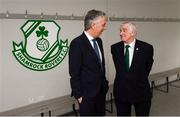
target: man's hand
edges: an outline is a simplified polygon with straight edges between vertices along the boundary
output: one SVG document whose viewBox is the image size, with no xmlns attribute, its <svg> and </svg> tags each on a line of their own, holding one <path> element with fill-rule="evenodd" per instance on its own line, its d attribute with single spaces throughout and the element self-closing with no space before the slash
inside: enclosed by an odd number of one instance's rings
<svg viewBox="0 0 180 117">
<path fill-rule="evenodd" d="M 81 105 L 82 99 L 82 97 L 78 98 L 79 105 L 80 103 Z"/>
</svg>

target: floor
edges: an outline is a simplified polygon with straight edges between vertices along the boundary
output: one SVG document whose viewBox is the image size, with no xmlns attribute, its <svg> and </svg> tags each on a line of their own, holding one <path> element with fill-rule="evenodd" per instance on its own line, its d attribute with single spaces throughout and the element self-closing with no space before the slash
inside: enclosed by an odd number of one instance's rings
<svg viewBox="0 0 180 117">
<path fill-rule="evenodd" d="M 180 81 L 177 81 L 172 83 L 169 85 L 168 94 L 167 92 L 163 92 L 167 89 L 166 85 L 159 86 L 159 87 L 157 88 L 161 90 L 153 89 L 153 93 L 152 104 L 150 112 L 150 116 L 180 116 Z M 113 113 L 106 111 L 106 116 L 116 116 L 116 110 L 114 102 L 113 103 Z M 107 109 L 111 111 L 111 106 L 109 102 L 108 102 L 106 106 Z M 132 108 L 132 116 L 136 114 L 135 113 L 133 107 Z M 74 113 L 70 113 L 72 114 L 68 114 L 68 116 L 74 116 Z M 164 90 L 163 91 L 159 91 L 162 90 Z"/>
<path fill-rule="evenodd" d="M 180 81 L 176 81 L 178 82 L 174 82 L 169 85 L 169 88 L 168 93 L 164 92 L 154 89 L 153 92 L 152 104 L 150 112 L 150 116 L 180 116 Z M 109 116 L 116 116 L 116 109 L 114 103 L 113 105 L 113 113 L 106 112 L 106 115 Z M 158 89 L 165 90 L 166 90 L 166 86 L 164 85 L 159 87 L 158 88 Z M 108 109 L 110 109 L 110 103 L 108 103 L 107 106 Z M 132 115 L 135 115 L 134 112 L 135 111 L 132 111 Z M 132 106 L 132 110 L 134 110 L 133 108 Z"/>
</svg>

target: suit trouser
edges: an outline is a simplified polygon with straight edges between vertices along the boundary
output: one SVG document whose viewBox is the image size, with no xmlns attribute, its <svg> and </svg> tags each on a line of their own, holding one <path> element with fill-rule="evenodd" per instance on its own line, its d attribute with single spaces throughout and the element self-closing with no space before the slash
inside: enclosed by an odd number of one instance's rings
<svg viewBox="0 0 180 117">
<path fill-rule="evenodd" d="M 131 106 L 133 105 L 135 109 L 136 116 L 149 116 L 150 109 L 151 105 L 151 100 L 147 101 L 138 102 L 133 104 L 126 102 L 125 102 L 115 99 L 115 102 L 117 111 L 117 115 L 120 116 L 130 116 L 131 114 Z"/>
<path fill-rule="evenodd" d="M 105 100 L 106 94 L 100 92 L 97 96 L 92 98 L 88 97 L 83 97 L 82 101 L 79 105 L 80 109 L 79 109 L 81 117 L 82 116 L 94 116 L 92 115 L 97 116 L 104 116 L 105 114 Z"/>
</svg>

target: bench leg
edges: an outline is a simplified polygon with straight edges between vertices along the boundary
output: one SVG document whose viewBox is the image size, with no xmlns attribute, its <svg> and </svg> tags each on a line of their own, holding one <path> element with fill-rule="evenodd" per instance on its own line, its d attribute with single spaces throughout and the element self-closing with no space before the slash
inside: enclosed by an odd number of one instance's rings
<svg viewBox="0 0 180 117">
<path fill-rule="evenodd" d="M 152 88 L 151 86 L 152 90 L 155 89 L 162 92 L 168 93 L 169 91 L 169 79 L 170 78 L 166 77 L 166 82 L 165 86 L 166 84 L 166 89 L 164 90 L 160 89 L 156 86 L 155 85 L 155 81 L 150 82 L 152 83 Z"/>
<path fill-rule="evenodd" d="M 167 89 L 166 91 L 168 94 L 169 90 L 169 79 L 170 78 L 166 77 L 166 81 L 167 85 L 166 83 Z"/>
<path fill-rule="evenodd" d="M 171 82 L 169 85 L 173 87 L 180 88 L 180 86 L 178 85 L 173 84 L 174 82 Z M 178 72 L 177 76 L 177 80 L 176 78 L 175 82 L 178 81 L 180 80 L 180 77 Z"/>
<path fill-rule="evenodd" d="M 48 114 L 49 112 L 49 117 L 51 117 L 51 111 L 49 109 Z"/>
<path fill-rule="evenodd" d="M 44 113 L 41 113 L 41 117 L 45 116 L 44 115 Z"/>
</svg>

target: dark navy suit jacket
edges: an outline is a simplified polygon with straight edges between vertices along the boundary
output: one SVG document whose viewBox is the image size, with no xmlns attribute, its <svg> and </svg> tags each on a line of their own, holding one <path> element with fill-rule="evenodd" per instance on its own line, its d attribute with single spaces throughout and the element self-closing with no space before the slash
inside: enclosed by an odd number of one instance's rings
<svg viewBox="0 0 180 117">
<path fill-rule="evenodd" d="M 124 58 L 124 44 L 123 42 L 119 42 L 111 46 L 111 51 L 114 63 L 116 70 L 116 74 L 114 84 L 114 97 L 119 100 L 131 103 L 135 103 L 141 101 L 150 100 L 152 96 L 152 95 L 149 82 L 148 79 L 149 74 L 152 67 L 153 61 L 153 49 L 152 45 L 151 45 L 139 40 L 136 40 L 135 45 L 133 57 L 130 69 L 128 70 L 130 71 L 126 71 L 125 67 Z"/>
<path fill-rule="evenodd" d="M 97 40 L 100 50 L 102 54 L 102 65 L 100 62 L 91 44 L 85 34 L 83 32 L 83 34 L 72 40 L 71 45 L 70 43 L 69 58 L 69 71 L 71 78 L 70 80 L 71 84 L 72 92 L 72 96 L 73 96 L 77 99 L 82 96 L 91 97 L 95 97 L 100 91 L 106 94 L 106 93 L 108 89 L 108 81 L 106 80 L 105 73 L 105 64 L 103 48 L 102 43 L 102 41 L 99 37 Z"/>
</svg>

